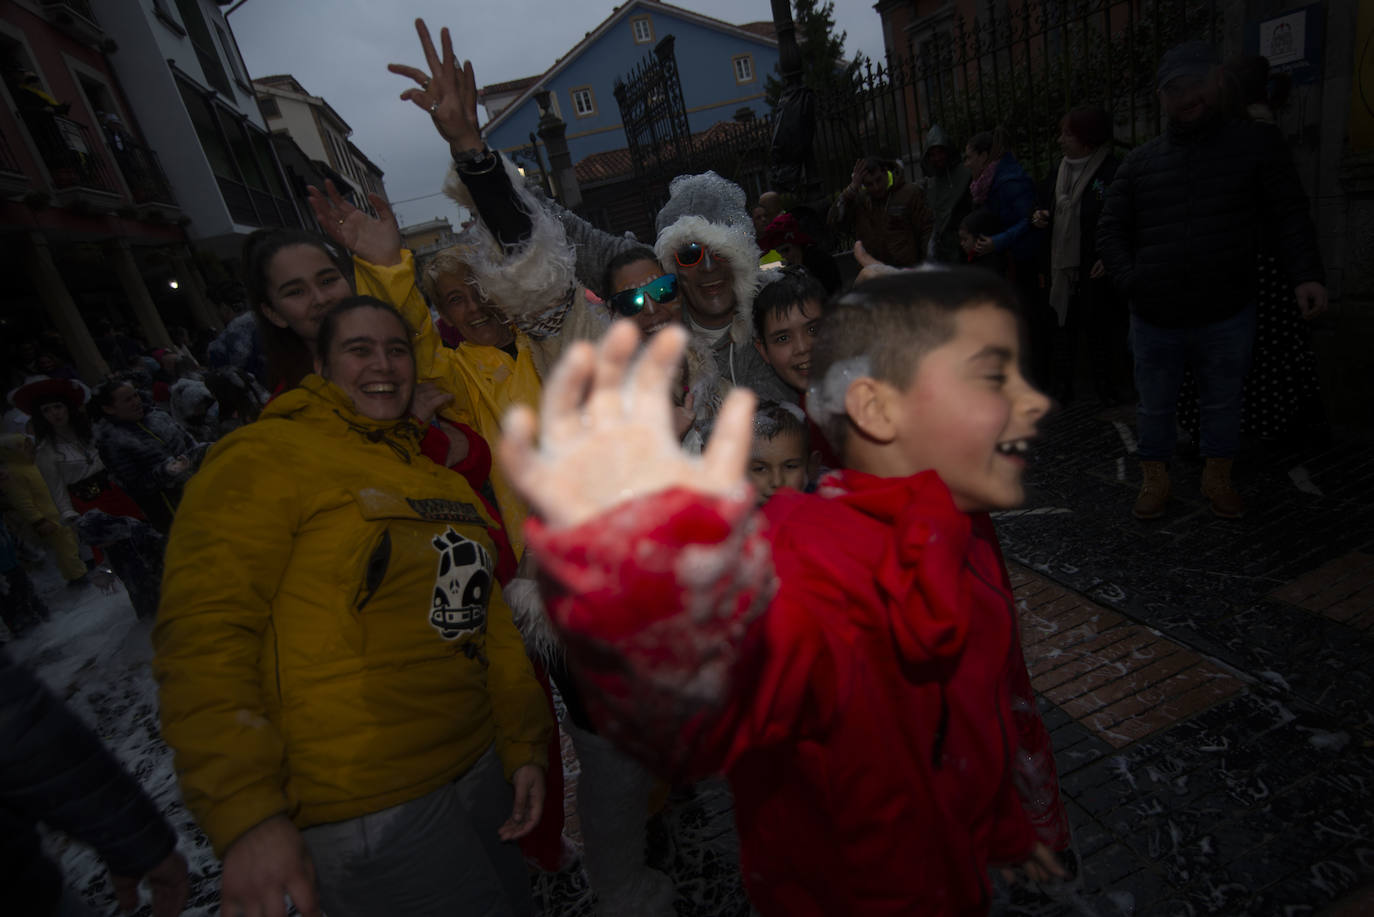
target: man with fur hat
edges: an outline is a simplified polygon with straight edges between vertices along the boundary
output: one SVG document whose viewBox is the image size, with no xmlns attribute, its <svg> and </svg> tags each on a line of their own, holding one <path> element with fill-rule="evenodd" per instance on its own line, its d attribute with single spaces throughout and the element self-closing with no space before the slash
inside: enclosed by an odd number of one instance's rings
<svg viewBox="0 0 1374 917">
<path fill-rule="evenodd" d="M 474 279 L 486 298 L 502 305 L 517 325 L 535 337 L 557 333 L 579 294 L 579 285 L 605 298 L 605 265 L 637 242 L 598 229 L 550 200 L 535 198 L 509 161 L 485 148 L 477 122 L 475 77 L 470 63 L 459 66 L 446 39 L 441 60 L 422 21 L 416 22 L 430 71 L 393 64 L 390 69 L 420 84 L 402 94 L 430 114 L 454 156 L 454 172 L 445 188 L 453 198 L 476 214 L 495 243 L 469 265 Z M 710 370 L 719 375 L 721 391 L 734 385 L 752 389 L 763 399 L 795 401 L 794 394 L 761 359 L 752 345 L 752 301 L 761 281 L 752 221 L 741 188 L 712 172 L 675 178 L 670 185 L 669 199 L 657 217 L 654 250 L 664 272 L 677 274 L 684 301 L 683 320 L 691 331 L 696 352 L 710 356 Z"/>
</svg>

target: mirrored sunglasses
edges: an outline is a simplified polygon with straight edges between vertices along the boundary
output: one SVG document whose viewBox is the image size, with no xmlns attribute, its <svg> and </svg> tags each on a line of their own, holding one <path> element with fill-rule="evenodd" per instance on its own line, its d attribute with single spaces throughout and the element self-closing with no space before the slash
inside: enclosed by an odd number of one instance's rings
<svg viewBox="0 0 1374 917">
<path fill-rule="evenodd" d="M 675 274 L 665 274 L 642 286 L 622 291 L 611 296 L 607 302 L 615 312 L 623 316 L 632 317 L 642 311 L 650 299 L 658 305 L 673 301 L 677 295 L 677 278 Z"/>
<path fill-rule="evenodd" d="M 701 262 L 706 253 L 706 247 L 693 241 L 677 249 L 675 253 L 675 260 L 680 267 L 687 268 L 695 266 Z M 722 260 L 718 253 L 712 252 L 712 260 Z"/>
</svg>

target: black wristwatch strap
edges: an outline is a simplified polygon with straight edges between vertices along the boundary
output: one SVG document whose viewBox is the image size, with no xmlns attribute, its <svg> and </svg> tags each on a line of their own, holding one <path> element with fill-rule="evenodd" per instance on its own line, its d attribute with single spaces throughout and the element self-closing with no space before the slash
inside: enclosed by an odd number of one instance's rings
<svg viewBox="0 0 1374 917">
<path fill-rule="evenodd" d="M 481 149 L 464 151 L 453 155 L 453 159 L 457 168 L 468 174 L 484 174 L 494 169 L 497 163 L 497 156 L 484 145 Z"/>
</svg>

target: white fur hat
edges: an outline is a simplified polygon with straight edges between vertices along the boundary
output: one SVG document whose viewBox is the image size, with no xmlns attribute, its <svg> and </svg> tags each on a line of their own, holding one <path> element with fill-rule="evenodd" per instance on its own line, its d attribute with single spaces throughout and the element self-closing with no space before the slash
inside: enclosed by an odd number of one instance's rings
<svg viewBox="0 0 1374 917">
<path fill-rule="evenodd" d="M 670 183 L 668 201 L 657 215 L 655 252 L 664 271 L 677 272 L 674 253 L 684 245 L 695 242 L 707 247 L 730 263 L 737 311 L 731 329 L 731 335 L 739 345 L 747 345 L 752 337 L 752 302 L 759 286 L 758 252 L 752 221 L 745 207 L 745 195 L 742 188 L 711 171 L 696 175 L 679 176 Z"/>
</svg>

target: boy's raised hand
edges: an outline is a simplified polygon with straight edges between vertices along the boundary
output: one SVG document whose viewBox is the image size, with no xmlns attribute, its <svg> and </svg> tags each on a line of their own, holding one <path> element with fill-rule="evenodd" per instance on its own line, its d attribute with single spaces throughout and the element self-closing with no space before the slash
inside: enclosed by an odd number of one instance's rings
<svg viewBox="0 0 1374 917">
<path fill-rule="evenodd" d="M 518 406 L 507 415 L 498 452 L 510 482 L 549 526 L 559 529 L 579 525 L 623 502 L 679 486 L 710 496 L 742 492 L 752 436 L 753 394 L 741 388 L 731 392 L 721 408 L 707 449 L 699 459 L 682 451 L 674 426 L 671 384 L 685 350 L 687 335 L 681 327 L 667 328 L 655 335 L 637 356 L 639 333 L 632 321 L 618 320 L 596 347 L 584 341 L 571 346 L 545 384 L 539 420 L 528 407 Z"/>
</svg>

